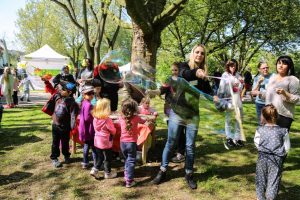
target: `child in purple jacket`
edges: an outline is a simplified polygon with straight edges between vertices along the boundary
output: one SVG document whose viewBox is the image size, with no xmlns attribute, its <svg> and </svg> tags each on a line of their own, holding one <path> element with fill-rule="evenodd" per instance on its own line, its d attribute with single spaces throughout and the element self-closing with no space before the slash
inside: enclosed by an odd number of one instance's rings
<svg viewBox="0 0 300 200">
<path fill-rule="evenodd" d="M 93 107 L 91 103 L 92 98 L 93 100 L 94 94 L 94 90 L 93 86 L 84 86 L 82 90 L 83 96 L 83 100 L 81 104 L 80 116 L 79 125 L 79 138 L 84 144 L 83 153 L 83 157 L 82 168 L 86 170 L 89 166 L 89 150 L 91 147 L 92 151 L 92 156 L 95 163 L 96 157 L 96 151 L 94 147 L 94 137 L 95 133 L 93 125 L 93 117 L 91 113 Z"/>
</svg>

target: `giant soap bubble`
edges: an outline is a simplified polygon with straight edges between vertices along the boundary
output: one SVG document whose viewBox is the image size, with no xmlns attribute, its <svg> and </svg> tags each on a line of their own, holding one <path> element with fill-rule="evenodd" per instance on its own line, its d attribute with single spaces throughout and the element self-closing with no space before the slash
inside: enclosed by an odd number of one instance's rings
<svg viewBox="0 0 300 200">
<path fill-rule="evenodd" d="M 201 91 L 182 78 L 175 79 L 170 79 L 162 84 L 155 81 L 155 76 L 156 72 L 154 68 L 148 64 L 141 58 L 135 59 L 130 64 L 130 52 L 126 50 L 113 50 L 103 57 L 102 61 L 98 66 L 100 78 L 107 82 L 114 84 L 129 84 L 137 90 L 140 91 L 140 95 L 145 95 L 145 90 L 153 90 L 164 87 L 169 87 L 171 94 L 168 98 L 168 103 L 173 110 L 183 119 L 186 121 L 198 122 L 200 118 L 200 122 L 199 129 L 211 133 L 224 134 L 225 115 L 230 112 L 224 113 L 225 109 L 217 109 L 212 96 Z M 242 139 L 245 140 L 239 111 L 233 106 L 230 113 L 237 119 L 241 128 Z M 220 99 L 220 101 L 230 101 L 232 97 L 228 99 Z M 235 126 L 234 122 L 231 122 L 230 126 L 234 127 Z M 213 78 L 220 78 L 218 77 L 210 77 Z"/>
</svg>

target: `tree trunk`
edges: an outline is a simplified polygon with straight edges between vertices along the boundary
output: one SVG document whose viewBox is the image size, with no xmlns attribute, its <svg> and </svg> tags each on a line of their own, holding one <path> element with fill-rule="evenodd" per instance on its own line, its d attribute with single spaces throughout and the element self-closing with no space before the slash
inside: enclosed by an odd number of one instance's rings
<svg viewBox="0 0 300 200">
<path fill-rule="evenodd" d="M 156 68 L 156 58 L 157 50 L 160 44 L 160 32 L 156 32 L 152 34 L 147 37 L 139 27 L 135 24 L 133 24 L 133 32 L 132 51 L 131 60 L 132 62 L 137 59 L 144 59 L 146 63 L 153 67 L 154 68 Z"/>
</svg>

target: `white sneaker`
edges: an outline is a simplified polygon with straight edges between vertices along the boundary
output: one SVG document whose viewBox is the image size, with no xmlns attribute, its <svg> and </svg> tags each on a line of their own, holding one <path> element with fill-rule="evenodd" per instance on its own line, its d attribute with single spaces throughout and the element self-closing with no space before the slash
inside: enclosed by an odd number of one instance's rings
<svg viewBox="0 0 300 200">
<path fill-rule="evenodd" d="M 133 181 L 129 183 L 126 183 L 126 188 L 130 188 L 135 186 L 137 183 L 134 181 Z"/>
<path fill-rule="evenodd" d="M 96 178 L 96 179 L 99 178 L 98 175 L 98 170 L 97 169 L 93 167 L 91 171 L 90 170 L 90 175 Z"/>
<path fill-rule="evenodd" d="M 110 173 L 106 173 L 105 171 L 104 176 L 104 178 L 107 179 L 112 179 L 117 177 L 117 173 L 112 171 Z"/>
</svg>

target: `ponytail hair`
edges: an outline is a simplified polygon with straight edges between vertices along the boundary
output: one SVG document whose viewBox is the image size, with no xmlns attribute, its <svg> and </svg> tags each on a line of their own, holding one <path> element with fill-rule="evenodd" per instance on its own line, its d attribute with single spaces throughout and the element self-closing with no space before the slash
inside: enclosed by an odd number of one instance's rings
<svg viewBox="0 0 300 200">
<path fill-rule="evenodd" d="M 262 112 L 262 116 L 265 121 L 265 122 L 273 124 L 276 124 L 278 116 L 278 114 L 277 110 L 273 104 L 269 104 L 264 107 L 263 106 Z"/>
<path fill-rule="evenodd" d="M 126 130 L 129 131 L 131 130 L 131 125 L 132 127 L 131 121 L 132 117 L 138 113 L 138 106 L 137 102 L 132 99 L 128 99 L 122 102 L 122 109 L 121 111 L 126 121 Z"/>
</svg>

